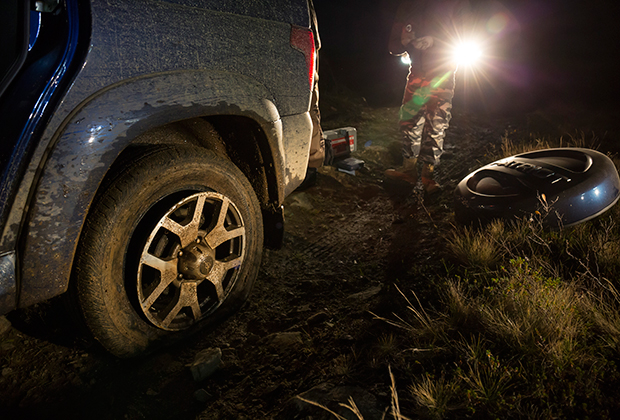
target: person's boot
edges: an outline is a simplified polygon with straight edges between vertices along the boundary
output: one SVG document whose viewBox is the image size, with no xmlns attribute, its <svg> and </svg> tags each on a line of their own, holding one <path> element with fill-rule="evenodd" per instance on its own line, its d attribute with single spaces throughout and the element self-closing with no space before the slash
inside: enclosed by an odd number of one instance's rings
<svg viewBox="0 0 620 420">
<path fill-rule="evenodd" d="M 417 158 L 404 158 L 403 164 L 400 168 L 396 169 L 389 169 L 385 171 L 385 175 L 390 178 L 394 179 L 398 179 L 406 182 L 414 186 L 416 185 L 418 179 L 417 164 Z"/>
<path fill-rule="evenodd" d="M 422 167 L 421 176 L 421 181 L 423 185 L 424 189 L 427 194 L 431 194 L 441 191 L 441 186 L 433 178 L 434 165 L 428 163 L 424 163 Z"/>
</svg>

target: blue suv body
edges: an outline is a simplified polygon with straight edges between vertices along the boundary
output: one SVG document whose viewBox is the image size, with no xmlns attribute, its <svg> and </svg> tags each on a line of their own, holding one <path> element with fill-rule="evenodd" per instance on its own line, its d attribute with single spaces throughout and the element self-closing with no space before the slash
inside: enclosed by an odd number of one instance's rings
<svg viewBox="0 0 620 420">
<path fill-rule="evenodd" d="M 33 2 L 14 0 L 0 6 L 7 51 L 3 51 L 0 72 L 1 181 L 0 194 L 0 314 L 40 302 L 66 292 L 95 337 L 111 352 L 122 357 L 141 353 L 159 343 L 182 337 L 229 314 L 245 300 L 257 275 L 263 245 L 278 247 L 283 232 L 282 202 L 305 177 L 312 126 L 309 114 L 315 49 L 310 18 L 311 7 L 306 0 L 260 0 L 244 2 L 229 0 L 52 0 Z"/>
</svg>

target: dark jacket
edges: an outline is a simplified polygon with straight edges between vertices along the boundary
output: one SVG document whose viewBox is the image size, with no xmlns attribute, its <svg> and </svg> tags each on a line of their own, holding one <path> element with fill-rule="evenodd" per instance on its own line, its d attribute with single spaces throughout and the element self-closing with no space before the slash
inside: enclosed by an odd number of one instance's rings
<svg viewBox="0 0 620 420">
<path fill-rule="evenodd" d="M 450 62 L 450 50 L 456 42 L 466 36 L 466 32 L 470 30 L 471 12 L 469 0 L 413 0 L 402 2 L 397 10 L 389 41 L 390 52 L 395 55 L 401 55 L 408 52 L 412 60 L 411 71 L 429 74 L 438 74 L 444 72 L 454 66 Z M 411 24 L 411 31 L 415 33 L 416 38 L 427 36 L 433 36 L 434 43 L 432 47 L 424 51 L 415 49 L 412 44 L 405 46 L 401 44 L 401 33 L 406 26 Z"/>
</svg>

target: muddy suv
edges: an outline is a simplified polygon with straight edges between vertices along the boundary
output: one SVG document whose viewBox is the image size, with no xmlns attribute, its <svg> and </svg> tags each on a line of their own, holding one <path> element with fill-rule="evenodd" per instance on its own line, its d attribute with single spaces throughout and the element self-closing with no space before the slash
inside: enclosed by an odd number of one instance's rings
<svg viewBox="0 0 620 420">
<path fill-rule="evenodd" d="M 1 141 L 0 168 L 0 315 L 66 293 L 80 318 L 105 348 L 119 357 L 128 357 L 187 335 L 230 314 L 245 301 L 256 278 L 264 246 L 277 247 L 282 239 L 282 200 L 302 182 L 306 171 L 311 133 L 309 110 L 315 50 L 307 0 L 265 0 L 241 1 L 207 0 L 47 0 L 43 1 L 3 0 L 0 10 L 4 49 L 0 55 L 0 113 Z"/>
</svg>

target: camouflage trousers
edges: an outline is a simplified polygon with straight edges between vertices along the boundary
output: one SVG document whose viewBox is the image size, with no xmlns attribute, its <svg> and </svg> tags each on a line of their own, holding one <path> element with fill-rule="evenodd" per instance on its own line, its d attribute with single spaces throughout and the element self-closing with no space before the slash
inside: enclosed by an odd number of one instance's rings
<svg viewBox="0 0 620 420">
<path fill-rule="evenodd" d="M 443 151 L 443 145 L 445 134 L 448 128 L 451 117 L 452 99 L 454 94 L 455 72 L 450 71 L 442 75 L 431 78 L 423 77 L 410 73 L 408 77 L 402 104 L 399 113 L 399 122 L 402 144 L 403 158 L 418 158 L 421 162 L 433 164 L 437 164 Z"/>
</svg>

